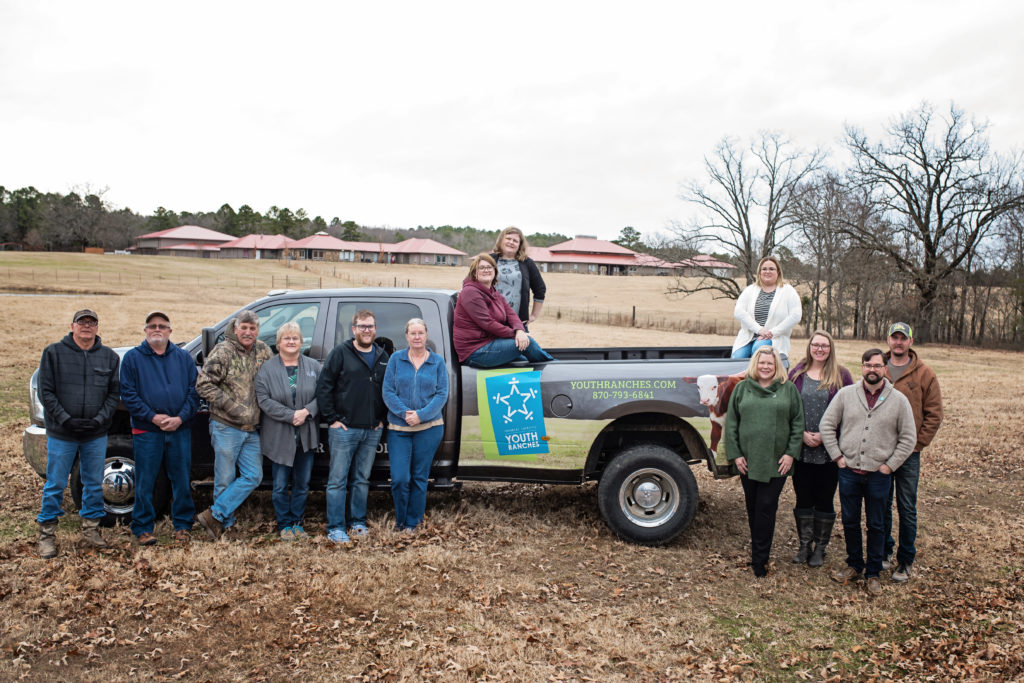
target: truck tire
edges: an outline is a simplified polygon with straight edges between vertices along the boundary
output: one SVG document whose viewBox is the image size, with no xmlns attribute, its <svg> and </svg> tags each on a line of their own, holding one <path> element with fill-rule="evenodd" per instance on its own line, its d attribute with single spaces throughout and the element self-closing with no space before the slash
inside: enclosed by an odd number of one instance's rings
<svg viewBox="0 0 1024 683">
<path fill-rule="evenodd" d="M 135 476 L 134 455 L 131 446 L 112 442 L 108 447 L 104 465 L 103 482 L 103 492 L 105 516 L 100 520 L 103 527 L 112 527 L 119 523 L 126 525 L 131 522 L 135 493 Z M 170 488 L 169 482 L 162 468 L 155 483 L 153 500 L 156 519 L 160 519 L 168 505 Z M 76 509 L 80 510 L 82 503 L 82 486 L 80 474 L 80 462 L 76 460 L 70 475 L 70 487 Z"/>
<path fill-rule="evenodd" d="M 667 544 L 683 532 L 692 522 L 697 508 L 698 490 L 694 476 L 686 462 L 672 450 L 658 444 L 639 444 L 626 449 L 612 459 L 601 475 L 598 488 L 598 503 L 603 518 L 612 531 L 625 540 L 642 545 L 654 546 Z"/>
</svg>

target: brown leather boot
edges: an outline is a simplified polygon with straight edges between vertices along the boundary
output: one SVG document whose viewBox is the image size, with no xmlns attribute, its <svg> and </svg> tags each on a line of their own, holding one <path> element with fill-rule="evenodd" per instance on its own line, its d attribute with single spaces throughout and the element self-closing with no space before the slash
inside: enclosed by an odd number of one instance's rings
<svg viewBox="0 0 1024 683">
<path fill-rule="evenodd" d="M 57 520 L 39 523 L 39 538 L 38 549 L 40 557 L 45 559 L 49 559 L 57 556 L 58 552 L 55 535 L 58 524 Z"/>
<path fill-rule="evenodd" d="M 84 543 L 98 549 L 105 549 L 109 547 L 107 542 L 99 532 L 100 519 L 82 519 L 81 530 L 81 538 Z"/>
</svg>

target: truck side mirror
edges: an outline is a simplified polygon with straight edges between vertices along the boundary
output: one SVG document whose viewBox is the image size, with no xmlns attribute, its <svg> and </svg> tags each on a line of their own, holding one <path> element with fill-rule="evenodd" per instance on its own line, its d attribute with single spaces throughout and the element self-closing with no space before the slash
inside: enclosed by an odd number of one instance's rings
<svg viewBox="0 0 1024 683">
<path fill-rule="evenodd" d="M 217 329 L 212 327 L 206 327 L 202 329 L 201 338 L 202 356 L 203 362 L 208 357 L 210 352 L 217 343 L 218 335 Z"/>
</svg>

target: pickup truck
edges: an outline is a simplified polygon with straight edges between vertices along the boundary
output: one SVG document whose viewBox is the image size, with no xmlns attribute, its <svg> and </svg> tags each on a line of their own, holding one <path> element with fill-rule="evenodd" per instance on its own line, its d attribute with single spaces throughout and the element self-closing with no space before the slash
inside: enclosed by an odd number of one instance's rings
<svg viewBox="0 0 1024 683">
<path fill-rule="evenodd" d="M 597 504 L 606 523 L 621 538 L 644 545 L 664 545 L 682 533 L 695 518 L 699 490 L 690 466 L 703 462 L 717 479 L 732 476 L 725 460 L 709 448 L 709 409 L 701 403 L 697 377 L 720 377 L 743 372 L 747 361 L 729 359 L 730 347 L 547 348 L 558 361 L 481 371 L 459 364 L 453 346 L 452 323 L 457 292 L 444 290 L 360 288 L 327 290 L 277 291 L 244 307 L 260 317 L 260 338 L 273 349 L 277 329 L 288 320 L 298 322 L 304 338 L 303 353 L 323 361 L 332 348 L 351 336 L 350 322 L 356 310 L 371 309 L 377 318 L 378 343 L 389 349 L 405 347 L 404 324 L 414 316 L 427 321 L 430 347 L 446 359 L 451 394 L 444 412 L 445 433 L 431 469 L 431 489 L 450 489 L 470 480 L 578 485 L 597 480 Z M 110 434 L 103 484 L 107 526 L 130 518 L 134 496 L 134 464 L 128 415 L 119 409 Z M 35 373 L 30 384 L 31 424 L 23 435 L 24 454 L 35 471 L 45 478 L 47 448 Z M 212 485 L 213 461 L 206 408 L 202 405 L 192 429 L 192 477 L 196 485 Z M 233 314 L 183 345 L 199 365 L 233 319 Z M 378 448 L 370 483 L 377 489 L 389 484 L 386 435 Z M 312 475 L 311 488 L 325 487 L 329 460 L 324 432 Z M 158 512 L 167 504 L 169 485 L 164 477 L 158 482 L 155 501 Z M 80 506 L 81 486 L 76 466 L 71 476 L 72 498 Z"/>
</svg>

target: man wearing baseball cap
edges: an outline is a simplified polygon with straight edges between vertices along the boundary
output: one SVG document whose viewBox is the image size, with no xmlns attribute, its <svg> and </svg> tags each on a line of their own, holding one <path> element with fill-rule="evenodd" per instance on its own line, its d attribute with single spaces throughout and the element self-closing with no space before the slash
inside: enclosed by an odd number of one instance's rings
<svg viewBox="0 0 1024 683">
<path fill-rule="evenodd" d="M 132 437 L 135 460 L 136 484 L 131 529 L 140 545 L 153 545 L 158 541 L 154 534 L 155 512 L 153 498 L 156 481 L 162 464 L 167 474 L 172 488 L 172 519 L 175 543 L 188 543 L 195 512 L 190 486 L 191 454 L 191 425 L 198 408 L 199 400 L 195 387 L 197 371 L 192 355 L 170 342 L 171 328 L 168 314 L 154 310 L 146 316 L 144 329 L 145 340 L 125 354 L 121 368 L 121 397 L 131 417 Z"/>
<path fill-rule="evenodd" d="M 42 497 L 42 507 L 37 519 L 39 527 L 39 555 L 45 559 L 57 556 L 56 532 L 59 517 L 64 514 L 61 505 L 72 467 L 77 456 L 83 489 L 80 515 L 83 542 L 96 548 L 106 548 L 107 544 L 99 531 L 100 520 L 105 516 L 102 485 L 108 433 L 119 401 L 119 358 L 116 352 L 102 344 L 98 334 L 98 316 L 93 310 L 81 309 L 74 314 L 69 334 L 43 351 L 38 372 L 38 396 L 44 408 L 44 419 L 47 435 L 47 472 Z"/>
<path fill-rule="evenodd" d="M 917 435 L 914 451 L 898 470 L 894 471 L 889 491 L 888 504 L 885 509 L 885 569 L 889 566 L 896 543 L 892 535 L 892 505 L 895 497 L 899 518 L 899 541 L 896 555 L 897 565 L 891 576 L 892 581 L 902 583 L 910 580 L 916 555 L 917 515 L 916 503 L 920 471 L 920 452 L 931 443 L 944 416 L 940 389 L 935 373 L 919 359 L 917 353 L 910 348 L 913 342 L 912 326 L 904 322 L 895 322 L 888 327 L 887 338 L 889 351 L 885 356 L 887 377 L 898 391 L 907 396 L 913 411 Z"/>
</svg>

